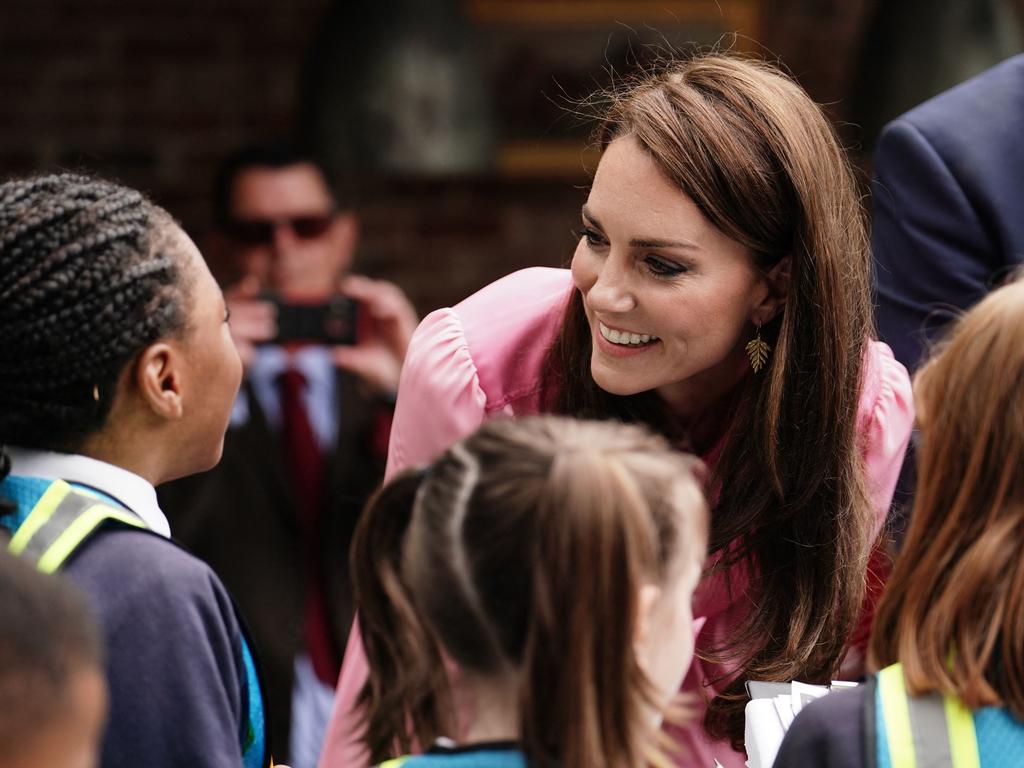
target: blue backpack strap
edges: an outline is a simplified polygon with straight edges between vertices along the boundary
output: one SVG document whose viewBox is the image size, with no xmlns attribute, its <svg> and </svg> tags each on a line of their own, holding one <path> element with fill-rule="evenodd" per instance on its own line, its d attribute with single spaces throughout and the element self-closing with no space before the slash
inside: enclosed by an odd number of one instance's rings
<svg viewBox="0 0 1024 768">
<path fill-rule="evenodd" d="M 133 513 L 115 508 L 97 497 L 74 489 L 63 480 L 55 480 L 46 490 L 14 533 L 9 545 L 9 550 L 33 563 L 41 572 L 55 573 L 78 547 L 103 524 L 108 522 L 148 530 L 144 522 Z"/>
</svg>

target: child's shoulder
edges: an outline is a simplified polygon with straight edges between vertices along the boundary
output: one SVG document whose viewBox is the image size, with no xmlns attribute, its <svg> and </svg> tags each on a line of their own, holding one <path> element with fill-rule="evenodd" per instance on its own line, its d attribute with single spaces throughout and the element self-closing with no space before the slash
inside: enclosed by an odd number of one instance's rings
<svg viewBox="0 0 1024 768">
<path fill-rule="evenodd" d="M 446 746 L 442 744 L 434 747 L 426 754 L 402 757 L 382 763 L 378 768 L 526 768 L 526 762 L 523 753 L 513 745 L 502 744 L 498 745 L 486 745 Z"/>
</svg>

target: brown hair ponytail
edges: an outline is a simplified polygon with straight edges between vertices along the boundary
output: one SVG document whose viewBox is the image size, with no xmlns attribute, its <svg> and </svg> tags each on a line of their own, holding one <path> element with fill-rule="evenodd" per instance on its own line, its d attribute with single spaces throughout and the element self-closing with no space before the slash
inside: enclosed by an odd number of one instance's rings
<svg viewBox="0 0 1024 768">
<path fill-rule="evenodd" d="M 534 606 L 524 648 L 523 741 L 535 755 L 543 755 L 540 765 L 633 766 L 645 765 L 652 745 L 640 743 L 632 736 L 643 729 L 644 706 L 651 707 L 649 685 L 634 651 L 637 585 L 646 581 L 661 583 L 667 574 L 642 570 L 666 562 L 661 554 L 676 551 L 678 534 L 671 526 L 660 531 L 655 521 L 664 516 L 635 514 L 646 505 L 644 490 L 620 462 L 597 451 L 581 450 L 555 457 L 550 474 L 550 493 L 538 510 L 532 598 Z M 623 505 L 633 507 L 633 514 L 624 514 Z M 696 492 L 690 502 L 701 503 Z"/>
<path fill-rule="evenodd" d="M 359 607 L 359 628 L 371 674 L 358 699 L 358 706 L 363 712 L 364 739 L 375 763 L 393 754 L 411 751 L 408 723 L 413 723 L 413 736 L 421 743 L 430 743 L 437 734 L 445 732 L 444 713 L 450 710 L 446 700 L 447 682 L 437 644 L 424 626 L 401 573 L 402 545 L 412 514 L 415 497 L 423 478 L 423 472 L 409 471 L 398 476 L 371 499 L 356 529 L 351 549 L 352 576 Z"/>
<path fill-rule="evenodd" d="M 530 764 L 547 768 L 640 766 L 656 753 L 654 736 L 644 718 L 660 705 L 635 653 L 639 591 L 644 584 L 667 584 L 670 567 L 682 552 L 690 563 L 700 563 L 706 542 L 706 508 L 695 473 L 700 464 L 639 427 L 542 417 L 489 423 L 442 455 L 430 468 L 418 492 L 414 475 L 403 476 L 374 500 L 353 546 L 357 592 L 371 674 L 360 701 L 373 761 L 379 761 L 409 747 L 406 728 L 410 720 L 421 745 L 452 732 L 439 704 L 447 695 L 438 643 L 465 673 L 481 679 L 506 679 L 511 671 L 518 685 L 520 742 Z"/>
</svg>

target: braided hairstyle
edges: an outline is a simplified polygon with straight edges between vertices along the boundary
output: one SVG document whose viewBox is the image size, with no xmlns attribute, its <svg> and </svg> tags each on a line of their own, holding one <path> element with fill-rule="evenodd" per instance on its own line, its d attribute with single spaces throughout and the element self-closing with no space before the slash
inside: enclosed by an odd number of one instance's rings
<svg viewBox="0 0 1024 768">
<path fill-rule="evenodd" d="M 8 181 L 0 186 L 0 443 L 40 449 L 74 451 L 85 437 L 103 427 L 111 408 L 118 378 L 127 363 L 153 341 L 185 330 L 188 297 L 187 270 L 174 242 L 177 228 L 171 216 L 138 192 L 104 180 L 71 174 L 60 174 Z M 0 480 L 6 474 L 7 462 L 0 447 Z"/>
</svg>

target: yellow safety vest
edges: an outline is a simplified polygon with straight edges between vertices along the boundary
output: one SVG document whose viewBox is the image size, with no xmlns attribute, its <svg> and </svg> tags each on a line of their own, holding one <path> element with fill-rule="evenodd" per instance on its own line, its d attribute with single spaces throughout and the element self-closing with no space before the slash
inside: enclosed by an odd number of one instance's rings
<svg viewBox="0 0 1024 768">
<path fill-rule="evenodd" d="M 131 527 L 148 530 L 144 522 L 132 513 L 115 508 L 96 496 L 74 489 L 63 480 L 55 480 L 39 499 L 23 522 L 14 533 L 9 544 L 9 551 L 33 563 L 41 572 L 50 573 L 57 571 L 78 546 L 104 523 L 113 522 Z"/>
<path fill-rule="evenodd" d="M 980 768 L 979 750 L 972 711 L 957 698 L 934 693 L 916 697 L 908 695 L 901 664 L 897 663 L 881 670 L 877 676 L 877 690 L 885 732 L 888 751 L 892 768 Z"/>
</svg>

